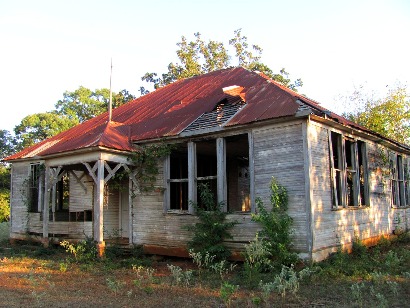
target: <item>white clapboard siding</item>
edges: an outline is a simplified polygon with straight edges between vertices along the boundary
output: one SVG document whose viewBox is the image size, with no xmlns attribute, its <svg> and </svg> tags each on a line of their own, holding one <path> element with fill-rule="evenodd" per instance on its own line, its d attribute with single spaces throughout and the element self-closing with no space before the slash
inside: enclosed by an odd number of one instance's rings
<svg viewBox="0 0 410 308">
<path fill-rule="evenodd" d="M 104 202 L 103 211 L 104 237 L 107 238 L 114 237 L 118 237 L 119 233 L 119 193 L 118 189 L 113 189 L 108 186 L 108 190 L 106 186 L 106 193 L 104 194 L 108 194 L 108 198 L 105 198 L 106 201 Z"/>
<path fill-rule="evenodd" d="M 261 198 L 265 206 L 270 206 L 270 183 L 273 176 L 277 181 L 287 189 L 289 200 L 288 214 L 292 217 L 294 233 L 293 240 L 294 247 L 299 253 L 307 252 L 307 234 L 305 178 L 303 144 L 302 121 L 292 123 L 276 125 L 259 129 L 254 131 L 255 180 L 255 196 Z"/>
<path fill-rule="evenodd" d="M 12 183 L 10 200 L 11 210 L 11 224 L 10 233 L 24 233 L 27 231 L 28 209 L 27 197 L 28 195 L 28 181 L 30 168 L 30 164 L 26 163 L 12 163 L 12 172 L 11 183 Z"/>
<path fill-rule="evenodd" d="M 334 210 L 332 206 L 332 194 L 330 170 L 328 128 L 320 124 L 310 126 L 310 139 L 312 163 L 312 202 L 313 258 L 320 259 L 324 257 L 331 251 L 335 250 L 342 245 L 349 245 L 357 237 L 362 240 L 375 238 L 383 234 L 388 235 L 393 233 L 395 217 L 399 217 L 399 221 L 404 221 L 402 226 L 405 227 L 407 222 L 405 218 L 408 214 L 406 209 L 393 209 L 390 205 L 390 187 L 388 179 L 383 180 L 383 176 L 380 167 L 382 163 L 379 153 L 382 146 L 377 145 L 372 142 L 363 140 L 367 143 L 370 198 L 370 206 L 356 209 L 349 208 Z"/>
<path fill-rule="evenodd" d="M 70 182 L 69 210 L 71 212 L 81 212 L 85 210 L 92 210 L 93 200 L 93 181 L 91 177 L 87 175 L 82 177 L 81 181 L 83 186 L 78 183 L 77 179 L 70 173 Z M 76 174 L 79 179 L 83 175 L 83 171 L 71 171 Z M 83 185 L 86 189 L 84 191 Z"/>
</svg>

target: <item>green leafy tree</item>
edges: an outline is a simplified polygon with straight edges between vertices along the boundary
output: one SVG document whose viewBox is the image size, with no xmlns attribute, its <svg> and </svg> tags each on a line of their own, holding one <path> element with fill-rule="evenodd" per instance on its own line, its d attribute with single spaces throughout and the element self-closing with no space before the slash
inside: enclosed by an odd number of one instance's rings
<svg viewBox="0 0 410 308">
<path fill-rule="evenodd" d="M 71 92 L 67 91 L 63 94 L 63 99 L 58 101 L 55 105 L 55 108 L 58 114 L 63 115 L 76 122 L 81 123 L 98 115 L 107 111 L 110 97 L 110 90 L 105 88 L 93 90 L 81 86 L 76 90 Z M 117 93 L 112 93 L 112 107 L 115 108 L 122 105 L 131 100 L 135 99 L 135 96 L 125 89 Z"/>
<path fill-rule="evenodd" d="M 0 223 L 4 221 L 8 221 L 9 220 L 10 212 L 10 189 L 9 191 L 10 185 L 10 168 L 4 165 L 0 165 Z"/>
<path fill-rule="evenodd" d="M 352 95 L 347 98 L 348 105 L 353 106 L 353 110 L 343 114 L 346 118 L 380 134 L 388 138 L 404 143 L 410 144 L 410 101 L 406 86 L 398 85 L 388 91 L 387 96 L 380 98 L 376 98 L 372 95 L 365 94 L 363 87 L 356 89 Z"/>
<path fill-rule="evenodd" d="M 72 127 L 79 123 L 74 119 L 70 118 L 64 115 L 60 115 L 55 112 L 48 112 L 44 113 L 40 113 L 34 114 L 27 116 L 22 120 L 20 124 L 16 126 L 14 130 L 16 138 L 17 146 L 17 150 L 30 146 L 45 139 L 53 136 L 59 133 Z"/>
<path fill-rule="evenodd" d="M 223 43 L 211 40 L 207 42 L 202 39 L 200 33 L 194 33 L 195 39 L 189 42 L 186 37 L 182 36 L 181 41 L 177 43 L 178 49 L 176 52 L 179 62 L 175 63 L 171 62 L 168 66 L 168 71 L 160 75 L 152 72 L 147 72 L 141 79 L 149 83 L 153 84 L 155 89 L 171 83 L 177 80 L 203 74 L 217 70 L 231 67 L 230 61 L 232 57 L 229 54 L 228 50 Z M 303 84 L 300 78 L 293 82 L 289 79 L 289 75 L 284 68 L 279 73 L 275 73 L 266 65 L 260 62 L 263 49 L 257 45 L 249 46 L 247 37 L 243 35 L 240 28 L 234 32 L 234 37 L 229 40 L 229 44 L 234 50 L 234 59 L 236 59 L 234 66 L 241 66 L 253 71 L 259 71 L 265 74 L 271 78 L 296 91 Z M 145 87 L 141 87 L 140 91 L 142 95 L 149 92 Z"/>
<path fill-rule="evenodd" d="M 7 130 L 0 130 L 0 160 L 10 155 L 14 152 L 15 144 L 14 139 L 10 132 Z"/>
</svg>

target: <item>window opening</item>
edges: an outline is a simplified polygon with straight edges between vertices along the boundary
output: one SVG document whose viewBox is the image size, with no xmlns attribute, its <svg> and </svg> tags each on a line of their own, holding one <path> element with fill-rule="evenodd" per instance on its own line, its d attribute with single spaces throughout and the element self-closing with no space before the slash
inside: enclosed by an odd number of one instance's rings
<svg viewBox="0 0 410 308">
<path fill-rule="evenodd" d="M 197 175 L 196 180 L 198 184 L 206 184 L 212 193 L 214 197 L 215 206 L 217 203 L 217 173 L 216 140 L 205 140 L 197 143 L 196 147 L 197 151 Z M 200 191 L 198 191 L 198 185 L 197 186 L 197 190 L 198 206 L 203 208 L 203 202 L 200 197 Z"/>
<path fill-rule="evenodd" d="M 349 138 L 345 138 L 340 134 L 332 131 L 330 134 L 331 163 L 332 167 L 331 169 L 333 189 L 333 204 L 335 207 L 344 206 L 361 206 L 369 204 L 368 189 L 368 181 L 366 145 L 363 141 L 358 141 Z"/>
<path fill-rule="evenodd" d="M 169 182 L 170 194 L 170 209 L 175 210 L 188 210 L 188 156 L 186 148 L 182 148 L 170 154 L 170 178 Z"/>
<path fill-rule="evenodd" d="M 31 164 L 30 167 L 30 173 L 28 187 L 29 192 L 28 193 L 29 212 L 39 212 L 38 205 L 39 199 L 39 195 L 40 173 L 40 164 Z"/>
<path fill-rule="evenodd" d="M 228 211 L 233 212 L 246 212 L 251 210 L 250 195 L 249 159 L 249 149 L 248 134 L 243 134 L 241 135 L 228 137 L 226 138 L 227 150 L 227 178 L 228 200 Z"/>
<path fill-rule="evenodd" d="M 391 186 L 392 196 L 392 205 L 395 206 L 400 207 L 404 206 L 409 205 L 409 193 L 408 184 L 409 186 L 408 179 L 409 175 L 408 174 L 409 170 L 408 165 L 408 161 L 400 155 L 392 154 L 390 157 Z"/>
</svg>

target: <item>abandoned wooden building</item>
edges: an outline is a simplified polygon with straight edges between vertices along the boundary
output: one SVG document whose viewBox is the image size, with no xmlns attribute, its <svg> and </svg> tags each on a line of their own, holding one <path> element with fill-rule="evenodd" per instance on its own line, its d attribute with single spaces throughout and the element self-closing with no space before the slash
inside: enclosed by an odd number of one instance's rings
<svg viewBox="0 0 410 308">
<path fill-rule="evenodd" d="M 409 230 L 410 204 L 409 174 L 410 148 L 362 127 L 324 108 L 320 104 L 281 85 L 259 73 L 240 68 L 232 68 L 180 80 L 114 109 L 110 118 L 107 112 L 6 158 L 12 166 L 11 207 L 11 239 L 33 238 L 47 243 L 64 239 L 73 240 L 91 236 L 101 249 L 109 238 L 124 238 L 131 244 L 143 245 L 146 252 L 166 255 L 185 256 L 190 234 L 183 226 L 195 222 L 195 214 L 190 201 L 197 201 L 197 185 L 204 182 L 209 184 L 217 200 L 223 202 L 224 210 L 229 212 L 228 218 L 240 222 L 231 230 L 233 238 L 225 243 L 236 255 L 243 250 L 243 245 L 254 239 L 258 226 L 250 217 L 255 211 L 255 198 L 260 197 L 268 206 L 270 195 L 269 184 L 273 176 L 288 189 L 289 201 L 289 213 L 293 220 L 293 244 L 302 259 L 321 260 L 341 246 L 348 246 L 357 237 L 365 242 Z M 129 156 L 143 146 L 159 143 L 174 144 L 172 152 L 158 162 L 159 170 L 154 185 L 158 189 L 143 191 L 137 178 L 138 169 Z M 119 173 L 126 174 L 126 178 L 115 177 Z"/>
</svg>

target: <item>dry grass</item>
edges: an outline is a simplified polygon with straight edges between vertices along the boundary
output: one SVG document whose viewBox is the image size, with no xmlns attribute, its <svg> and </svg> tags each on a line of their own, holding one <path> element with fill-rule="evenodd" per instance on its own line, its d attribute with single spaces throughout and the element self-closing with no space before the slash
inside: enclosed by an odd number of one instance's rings
<svg viewBox="0 0 410 308">
<path fill-rule="evenodd" d="M 0 307 L 154 307 L 224 307 L 225 303 L 220 295 L 221 282 L 216 275 L 204 275 L 203 280 L 199 282 L 197 275 L 189 287 L 175 285 L 166 264 L 174 264 L 186 270 L 196 270 L 191 260 L 177 259 L 156 259 L 148 257 L 138 259 L 130 257 L 81 264 L 67 261 L 68 255 L 60 248 L 46 250 L 39 246 L 23 243 L 13 246 L 3 241 L 0 245 Z M 307 281 L 302 282 L 299 292 L 295 295 L 289 293 L 283 298 L 273 292 L 268 300 L 264 302 L 262 292 L 246 283 L 241 266 L 237 266 L 237 271 L 226 279 L 231 283 L 240 285 L 232 298 L 231 307 L 373 307 L 383 305 L 370 291 L 372 287 L 384 297 L 389 306 L 402 307 L 410 301 L 410 259 L 409 254 L 410 244 L 409 242 L 388 248 L 397 252 L 401 263 L 389 272 L 379 264 L 377 268 L 367 270 L 362 273 L 356 273 L 354 267 L 363 268 L 371 265 L 343 255 L 326 264 L 320 264 L 320 271 Z M 135 270 L 137 264 L 156 269 L 153 280 L 144 279 L 138 282 L 138 276 Z M 383 271 L 383 279 L 397 283 L 397 293 L 390 290 L 384 282 L 378 282 L 369 276 L 369 270 Z M 361 303 L 353 297 L 351 287 L 354 283 L 366 283 L 366 288 L 363 292 L 364 299 Z M 347 271 L 347 266 L 343 261 L 353 265 L 351 275 Z M 386 258 L 383 251 L 378 257 L 385 262 Z M 377 262 L 372 254 L 368 262 Z M 2 232 L 7 228 L 1 225 Z M 390 255 L 390 262 L 394 262 Z M 270 278 L 263 275 L 263 279 Z M 274 274 L 270 274 L 272 279 Z"/>
</svg>

